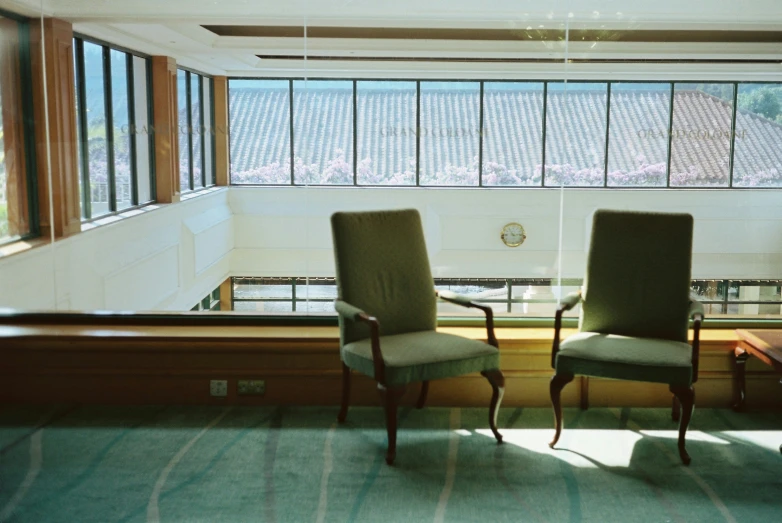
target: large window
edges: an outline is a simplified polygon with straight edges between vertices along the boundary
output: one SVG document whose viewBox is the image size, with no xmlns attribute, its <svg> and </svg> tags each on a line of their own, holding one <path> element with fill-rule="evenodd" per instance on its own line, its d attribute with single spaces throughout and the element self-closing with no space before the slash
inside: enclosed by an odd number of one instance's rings
<svg viewBox="0 0 782 523">
<path fill-rule="evenodd" d="M 548 92 L 546 103 L 545 170 L 544 168 L 545 185 L 588 186 L 603 186 L 605 175 L 605 148 L 607 121 L 607 83 L 550 82 L 548 86 Z"/>
<path fill-rule="evenodd" d="M 33 155 L 27 153 L 33 149 L 34 137 L 31 121 L 32 106 L 30 96 L 31 86 L 30 75 L 28 26 L 24 23 L 0 15 L 0 111 L 2 120 L 0 128 L 0 244 L 37 234 L 35 187 L 33 182 L 35 170 Z"/>
<path fill-rule="evenodd" d="M 357 184 L 362 185 L 416 185 L 416 82 L 400 81 L 377 82 L 373 81 L 358 81 L 356 85 L 357 137 Z"/>
<path fill-rule="evenodd" d="M 480 82 L 419 82 L 419 103 L 420 107 L 419 120 L 419 181 L 421 185 L 456 186 L 477 186 L 479 182 L 480 88 Z"/>
<path fill-rule="evenodd" d="M 535 186 L 541 184 L 544 87 L 542 82 L 529 83 L 511 82 L 484 82 L 483 103 L 482 180 L 484 186 Z"/>
<path fill-rule="evenodd" d="M 709 187 L 729 187 L 731 159 L 731 145 L 733 104 L 735 84 L 702 83 L 675 83 L 674 88 L 674 107 L 671 134 L 670 186 Z M 741 134 L 743 130 L 736 128 L 737 133 Z"/>
<path fill-rule="evenodd" d="M 781 187 L 782 179 L 782 84 L 739 83 L 619 82 L 592 81 L 566 82 L 351 80 L 229 80 L 231 184 L 321 185 L 538 187 L 564 185 L 570 187 Z"/>
<path fill-rule="evenodd" d="M 154 199 L 153 143 L 149 89 L 149 62 L 147 58 L 78 37 L 74 41 L 74 58 L 75 64 L 77 129 L 79 138 L 79 178 L 82 219 L 88 220 L 149 202 Z"/>
<path fill-rule="evenodd" d="M 740 187 L 778 187 L 782 185 L 782 84 L 738 84 L 738 90 L 734 148 L 733 185 Z"/>
<path fill-rule="evenodd" d="M 667 182 L 668 134 L 668 126 L 670 119 L 671 85 L 667 83 L 613 83 L 611 89 L 609 119 L 609 128 L 607 182 L 608 187 L 665 187 Z"/>
<path fill-rule="evenodd" d="M 215 184 L 213 157 L 214 144 L 212 79 L 190 71 L 178 69 L 177 74 L 180 177 L 180 190 L 184 192 L 209 186 Z"/>
</svg>

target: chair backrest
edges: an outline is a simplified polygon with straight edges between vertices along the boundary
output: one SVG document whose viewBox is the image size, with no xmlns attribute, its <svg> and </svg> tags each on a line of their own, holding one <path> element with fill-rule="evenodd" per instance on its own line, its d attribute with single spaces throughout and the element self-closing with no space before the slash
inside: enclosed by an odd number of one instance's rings
<svg viewBox="0 0 782 523">
<path fill-rule="evenodd" d="M 690 292 L 693 224 L 693 216 L 686 214 L 597 210 L 594 215 L 584 288 L 580 326 L 580 330 L 631 336 L 687 341 L 689 296 Z"/>
<path fill-rule="evenodd" d="M 336 212 L 331 218 L 338 294 L 341 299 L 379 319 L 381 336 L 436 329 L 436 300 L 420 216 L 416 209 L 365 212 Z M 343 344 L 369 337 L 369 331 L 365 323 L 344 321 L 340 317 L 340 331 Z"/>
</svg>

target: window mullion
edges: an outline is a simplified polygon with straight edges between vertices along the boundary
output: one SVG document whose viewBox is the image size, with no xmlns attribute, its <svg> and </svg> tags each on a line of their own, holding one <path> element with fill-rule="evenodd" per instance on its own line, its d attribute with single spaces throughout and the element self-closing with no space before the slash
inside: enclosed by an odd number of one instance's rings
<svg viewBox="0 0 782 523">
<path fill-rule="evenodd" d="M 138 187 L 138 174 L 137 169 L 136 146 L 137 125 L 135 111 L 135 90 L 133 59 L 132 55 L 126 53 L 125 58 L 126 66 L 128 117 L 128 125 L 129 147 L 131 205 L 135 206 L 139 204 Z"/>
<path fill-rule="evenodd" d="M 199 101 L 199 138 L 201 153 L 200 161 L 201 167 L 201 180 L 203 188 L 207 186 L 206 179 L 205 139 L 204 118 L 205 103 L 204 98 L 203 79 L 200 75 L 196 75 L 198 79 Z"/>
<path fill-rule="evenodd" d="M 82 198 L 82 217 L 87 220 L 91 219 L 91 195 L 89 171 L 89 140 L 87 114 L 86 85 L 85 60 L 84 53 L 83 39 L 76 39 L 77 60 L 76 67 L 76 72 L 78 89 L 77 93 L 79 110 L 77 116 L 80 122 L 80 128 L 79 145 L 81 149 L 82 175 L 82 182 L 81 186 Z"/>
<path fill-rule="evenodd" d="M 187 129 L 188 143 L 188 148 L 189 182 L 189 188 L 191 191 L 195 189 L 194 180 L 194 168 L 193 147 L 193 137 L 192 114 L 191 81 L 191 73 L 187 70 L 185 73 L 185 80 L 186 88 L 185 92 L 186 102 Z"/>
<path fill-rule="evenodd" d="M 111 68 L 110 49 L 106 46 L 102 47 L 103 59 L 103 77 L 104 99 L 105 121 L 105 128 L 107 148 L 107 168 L 108 186 L 109 212 L 116 212 L 117 208 L 116 197 L 114 140 L 113 131 L 113 108 L 111 74 Z"/>
</svg>

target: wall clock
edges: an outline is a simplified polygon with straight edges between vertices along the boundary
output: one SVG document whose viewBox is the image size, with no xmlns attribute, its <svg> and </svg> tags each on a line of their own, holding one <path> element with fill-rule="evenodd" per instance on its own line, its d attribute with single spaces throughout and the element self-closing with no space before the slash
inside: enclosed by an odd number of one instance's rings
<svg viewBox="0 0 782 523">
<path fill-rule="evenodd" d="M 501 233 L 501 238 L 505 245 L 512 247 L 519 247 L 526 239 L 526 234 L 522 225 L 512 221 L 504 226 Z"/>
</svg>

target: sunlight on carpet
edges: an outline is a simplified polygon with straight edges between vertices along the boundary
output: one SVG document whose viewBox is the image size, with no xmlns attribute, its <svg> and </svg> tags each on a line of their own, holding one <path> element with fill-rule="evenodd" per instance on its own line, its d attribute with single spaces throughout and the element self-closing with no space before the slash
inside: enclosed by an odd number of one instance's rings
<svg viewBox="0 0 782 523">
<path fill-rule="evenodd" d="M 0 522 L 233 522 L 256 521 L 324 522 L 621 521 L 774 521 L 782 511 L 782 454 L 782 416 L 774 412 L 735 413 L 729 410 L 698 409 L 687 437 L 692 466 L 681 466 L 676 447 L 676 428 L 667 409 L 566 409 L 563 435 L 555 449 L 547 447 L 553 434 L 551 409 L 502 409 L 498 420 L 505 444 L 497 445 L 487 425 L 487 409 L 407 408 L 401 409 L 396 466 L 388 467 L 383 460 L 386 436 L 380 408 L 352 408 L 345 425 L 335 423 L 336 407 L 196 407 L 4 406 L 0 412 Z"/>
</svg>

